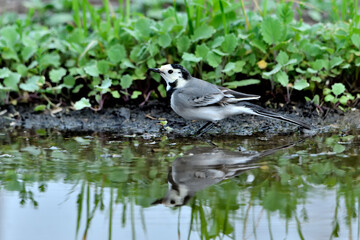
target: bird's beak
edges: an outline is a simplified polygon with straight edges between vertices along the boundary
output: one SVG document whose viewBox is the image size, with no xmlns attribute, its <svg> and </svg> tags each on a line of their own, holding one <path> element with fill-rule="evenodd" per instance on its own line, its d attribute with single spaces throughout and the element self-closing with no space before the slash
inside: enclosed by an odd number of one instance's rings
<svg viewBox="0 0 360 240">
<path fill-rule="evenodd" d="M 161 73 L 161 71 L 157 68 L 149 68 L 148 71 L 156 72 L 157 73 Z"/>
</svg>

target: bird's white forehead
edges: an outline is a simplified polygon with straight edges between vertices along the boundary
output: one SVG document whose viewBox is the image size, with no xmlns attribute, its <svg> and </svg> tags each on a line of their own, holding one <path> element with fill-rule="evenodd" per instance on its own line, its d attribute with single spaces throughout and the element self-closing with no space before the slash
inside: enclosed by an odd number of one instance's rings
<svg viewBox="0 0 360 240">
<path fill-rule="evenodd" d="M 167 71 L 171 69 L 175 69 L 170 65 L 172 64 L 167 64 L 162 66 L 158 69 L 163 72 Z"/>
</svg>

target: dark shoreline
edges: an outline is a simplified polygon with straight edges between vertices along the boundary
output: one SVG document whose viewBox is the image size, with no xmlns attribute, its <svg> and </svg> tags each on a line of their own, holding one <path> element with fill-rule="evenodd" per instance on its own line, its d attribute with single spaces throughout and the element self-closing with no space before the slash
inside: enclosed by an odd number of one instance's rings
<svg viewBox="0 0 360 240">
<path fill-rule="evenodd" d="M 98 112 L 87 109 L 76 111 L 65 109 L 53 115 L 48 111 L 38 113 L 33 111 L 33 107 L 25 106 L 15 106 L 9 105 L 0 107 L 0 128 L 5 129 L 21 128 L 24 129 L 52 129 L 65 132 L 103 132 L 114 133 L 124 135 L 147 136 L 176 135 L 174 136 L 191 136 L 204 122 L 199 122 L 187 121 L 175 114 L 165 103 L 156 101 L 151 101 L 143 107 L 133 106 L 126 106 L 110 108 L 105 108 Z M 210 130 L 209 134 L 222 135 L 233 135 L 250 136 L 256 134 L 288 134 L 296 132 L 300 132 L 300 128 L 294 125 L 274 120 L 270 120 L 259 117 L 244 115 L 240 115 L 220 121 L 214 128 Z M 327 114 L 325 120 L 314 114 L 309 118 L 300 117 L 301 114 L 289 113 L 285 111 L 277 111 L 280 113 L 287 116 L 304 121 L 312 125 L 316 132 L 339 132 L 352 130 L 360 127 L 360 111 L 357 109 L 341 114 L 335 113 Z"/>
</svg>

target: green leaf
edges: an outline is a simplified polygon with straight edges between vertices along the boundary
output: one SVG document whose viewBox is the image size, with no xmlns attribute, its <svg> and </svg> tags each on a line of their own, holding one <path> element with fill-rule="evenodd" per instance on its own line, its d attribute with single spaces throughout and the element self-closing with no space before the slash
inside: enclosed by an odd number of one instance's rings
<svg viewBox="0 0 360 240">
<path fill-rule="evenodd" d="M 176 46 L 180 54 L 181 53 L 186 52 L 190 46 L 190 40 L 187 36 L 183 35 L 181 37 L 176 40 Z"/>
<path fill-rule="evenodd" d="M 171 40 L 171 38 L 169 34 L 167 33 L 165 34 L 160 35 L 159 40 L 158 38 L 158 43 L 161 48 L 165 48 L 169 46 L 170 46 L 172 38 Z"/>
<path fill-rule="evenodd" d="M 347 105 L 347 102 L 350 100 L 348 96 L 342 95 L 339 100 L 339 102 L 343 105 Z"/>
<path fill-rule="evenodd" d="M 114 90 L 115 91 L 111 91 L 112 97 L 117 98 L 117 99 L 120 98 L 120 93 L 118 91 Z"/>
<path fill-rule="evenodd" d="M 235 88 L 239 87 L 252 85 L 257 84 L 259 84 L 261 81 L 257 79 L 248 79 L 244 80 L 238 81 L 227 82 L 229 83 L 225 83 L 223 84 L 230 88 Z"/>
<path fill-rule="evenodd" d="M 196 46 L 195 54 L 198 58 L 199 57 L 203 59 L 206 59 L 207 55 L 210 50 L 204 42 L 203 44 L 199 45 Z"/>
<path fill-rule="evenodd" d="M 336 83 L 332 85 L 332 89 L 331 89 L 335 96 L 339 96 L 340 94 L 344 93 L 345 89 L 345 86 L 341 83 Z"/>
<path fill-rule="evenodd" d="M 120 81 L 120 86 L 124 89 L 125 89 L 129 88 L 132 84 L 133 79 L 132 78 L 130 75 L 127 74 L 123 76 L 122 77 Z"/>
<path fill-rule="evenodd" d="M 351 36 L 351 40 L 354 45 L 358 48 L 360 48 L 360 34 L 354 34 Z"/>
<path fill-rule="evenodd" d="M 64 78 L 64 83 L 65 87 L 69 88 L 73 88 L 75 84 L 76 80 L 73 76 L 69 75 L 65 77 Z"/>
<path fill-rule="evenodd" d="M 18 84 L 20 81 L 21 76 L 20 74 L 11 72 L 12 73 L 9 73 L 8 77 L 5 78 L 3 84 L 4 82 L 5 87 L 6 87 L 11 90 L 16 91 L 18 91 Z"/>
<path fill-rule="evenodd" d="M 60 68 L 58 69 L 52 69 L 49 74 L 49 76 L 52 82 L 57 83 L 61 80 L 64 75 L 65 77 L 66 71 L 64 68 Z"/>
<path fill-rule="evenodd" d="M 278 72 L 275 76 L 276 81 L 282 85 L 282 86 L 286 87 L 288 85 L 289 81 L 288 75 L 283 71 L 279 71 L 281 72 Z"/>
<path fill-rule="evenodd" d="M 200 57 L 196 57 L 194 54 L 185 52 L 182 57 L 183 60 L 191 62 L 196 62 L 196 63 L 201 61 L 203 59 Z"/>
<path fill-rule="evenodd" d="M 269 72 L 263 72 L 263 75 L 267 77 L 268 77 L 280 71 L 282 66 L 279 64 L 278 64 Z"/>
<path fill-rule="evenodd" d="M 291 7 L 292 4 L 288 3 L 278 4 L 276 11 L 276 14 L 278 17 L 283 23 L 284 24 L 288 24 L 292 22 L 294 16 L 294 12 Z"/>
<path fill-rule="evenodd" d="M 330 62 L 330 68 L 333 68 L 339 65 L 345 61 L 340 57 L 335 57 L 331 59 Z"/>
<path fill-rule="evenodd" d="M 102 60 L 101 60 L 97 62 L 97 67 L 100 74 L 106 74 L 108 73 L 110 69 L 110 65 L 108 61 Z"/>
<path fill-rule="evenodd" d="M 331 94 L 329 94 L 325 96 L 324 101 L 327 102 L 331 102 L 336 98 Z"/>
<path fill-rule="evenodd" d="M 45 82 L 45 78 L 42 76 L 32 76 L 31 78 L 27 79 L 28 80 L 24 83 L 21 83 L 20 86 L 21 89 L 25 91 L 32 92 L 38 91 L 40 88 Z"/>
<path fill-rule="evenodd" d="M 18 64 L 16 67 L 16 71 L 23 77 L 25 77 L 26 76 L 28 71 L 27 67 L 23 64 Z"/>
<path fill-rule="evenodd" d="M 120 44 L 116 44 L 112 46 L 106 51 L 106 52 L 109 58 L 111 63 L 117 64 L 126 57 L 126 50 L 124 46 Z"/>
<path fill-rule="evenodd" d="M 76 110 L 80 110 L 87 107 L 91 107 L 91 105 L 89 99 L 82 97 L 84 98 L 82 98 L 74 104 L 74 106 Z"/>
<path fill-rule="evenodd" d="M 7 44 L 8 47 L 10 47 L 14 46 L 18 39 L 19 39 L 19 35 L 16 30 L 16 27 L 14 26 L 7 26 L 1 29 L 0 30 L 0 34 L 1 38 L 3 38 Z"/>
<path fill-rule="evenodd" d="M 198 41 L 202 39 L 206 39 L 211 37 L 215 32 L 215 29 L 212 27 L 208 25 L 203 25 L 199 27 L 195 30 L 193 37 L 192 35 L 192 40 L 194 41 Z"/>
<path fill-rule="evenodd" d="M 277 63 L 278 63 L 283 66 L 288 63 L 289 59 L 289 57 L 287 53 L 282 51 L 279 51 L 281 52 L 277 55 L 276 59 Z"/>
<path fill-rule="evenodd" d="M 29 60 L 36 52 L 37 48 L 36 46 L 27 46 L 23 48 L 22 47 L 21 54 L 22 58 L 25 62 Z"/>
<path fill-rule="evenodd" d="M 151 32 L 151 26 L 150 28 L 151 21 L 149 19 L 145 18 L 140 18 L 135 24 L 135 29 L 138 33 L 144 37 L 149 37 Z"/>
<path fill-rule="evenodd" d="M 300 79 L 300 80 L 295 81 L 293 88 L 300 91 L 301 90 L 305 89 L 305 88 L 309 87 L 309 83 L 304 79 Z"/>
<path fill-rule="evenodd" d="M 58 53 L 54 52 L 50 53 L 48 53 L 41 56 L 39 60 L 39 65 L 42 70 L 48 67 L 48 66 L 52 66 L 56 67 L 56 68 L 60 66 L 60 57 Z"/>
<path fill-rule="evenodd" d="M 97 65 L 95 62 L 94 64 L 84 67 L 84 71 L 87 72 L 85 73 L 93 77 L 97 77 L 99 76 L 99 72 L 98 70 Z"/>
<path fill-rule="evenodd" d="M 131 99 L 137 99 L 138 97 L 139 96 L 143 93 L 139 91 L 134 91 L 131 96 Z"/>
<path fill-rule="evenodd" d="M 263 37 L 264 41 L 270 45 L 278 42 L 281 40 L 283 33 L 283 27 L 280 21 L 274 18 L 270 17 L 266 17 L 263 21 L 261 25 L 261 29 L 260 30 Z"/>
<path fill-rule="evenodd" d="M 242 60 L 237 61 L 235 62 L 235 66 L 234 70 L 236 73 L 244 71 L 243 70 L 244 65 L 245 67 L 246 62 Z"/>
<path fill-rule="evenodd" d="M 8 77 L 11 73 L 11 71 L 6 67 L 2 67 L 4 68 L 0 69 L 0 79 L 2 79 Z"/>
<path fill-rule="evenodd" d="M 229 34 L 227 35 L 226 35 L 224 40 L 221 45 L 222 50 L 227 53 L 232 53 L 235 49 L 237 45 L 237 40 L 234 34 Z"/>
<path fill-rule="evenodd" d="M 216 68 L 221 62 L 221 56 L 218 55 L 211 51 L 210 51 L 207 56 L 207 59 L 206 59 L 210 66 L 213 66 L 211 67 Z"/>
<path fill-rule="evenodd" d="M 228 73 L 234 70 L 235 68 L 235 64 L 234 62 L 230 62 L 228 63 L 227 63 L 225 67 L 222 71 L 222 72 L 227 73 Z"/>
<path fill-rule="evenodd" d="M 41 112 L 45 110 L 46 109 L 46 105 L 40 104 L 42 105 L 37 105 L 34 109 L 35 112 Z"/>
<path fill-rule="evenodd" d="M 343 145 L 337 143 L 337 145 L 336 143 L 333 147 L 333 151 L 336 153 L 340 153 L 345 151 L 346 149 L 347 148 Z"/>
<path fill-rule="evenodd" d="M 108 78 L 107 78 L 103 80 L 101 86 L 100 86 L 97 88 L 104 89 L 109 89 L 107 88 L 111 87 L 112 83 L 112 80 Z"/>
</svg>

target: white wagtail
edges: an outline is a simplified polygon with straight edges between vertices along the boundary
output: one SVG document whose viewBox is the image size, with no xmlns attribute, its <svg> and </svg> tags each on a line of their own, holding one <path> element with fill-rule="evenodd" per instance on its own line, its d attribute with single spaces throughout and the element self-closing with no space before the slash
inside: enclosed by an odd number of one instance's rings
<svg viewBox="0 0 360 240">
<path fill-rule="evenodd" d="M 210 125 L 216 121 L 235 115 L 242 114 L 249 114 L 280 120 L 301 126 L 302 128 L 310 129 L 310 125 L 300 121 L 289 118 L 267 110 L 257 105 L 245 101 L 248 100 L 255 100 L 261 97 L 257 95 L 246 94 L 223 87 L 212 84 L 203 80 L 192 77 L 190 73 L 182 66 L 178 64 L 168 64 L 162 66 L 159 68 L 150 68 L 149 70 L 160 74 L 162 78 L 166 81 L 167 86 L 166 88 L 168 95 L 170 95 L 171 108 L 179 115 L 188 120 L 203 120 L 209 122 L 196 132 L 199 133 Z"/>
</svg>

